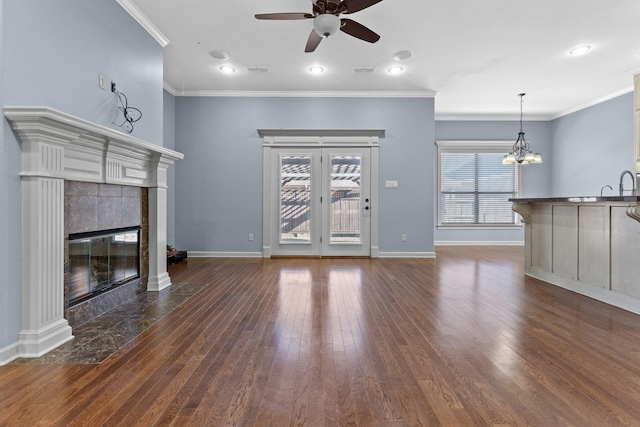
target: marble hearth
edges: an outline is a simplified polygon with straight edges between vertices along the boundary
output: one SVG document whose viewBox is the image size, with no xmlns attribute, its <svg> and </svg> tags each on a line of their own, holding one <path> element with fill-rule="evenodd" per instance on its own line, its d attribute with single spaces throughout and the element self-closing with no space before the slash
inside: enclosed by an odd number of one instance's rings
<svg viewBox="0 0 640 427">
<path fill-rule="evenodd" d="M 65 316 L 64 281 L 64 254 L 65 238 L 64 191 L 65 181 L 113 184 L 146 188 L 148 196 L 148 222 L 149 238 L 147 291 L 158 291 L 172 285 L 166 267 L 167 188 L 167 170 L 170 165 L 183 158 L 182 154 L 131 136 L 46 107 L 5 107 L 3 111 L 21 140 L 22 156 L 22 327 L 18 342 L 12 346 L 15 357 L 38 357 L 74 338 L 71 328 Z"/>
</svg>

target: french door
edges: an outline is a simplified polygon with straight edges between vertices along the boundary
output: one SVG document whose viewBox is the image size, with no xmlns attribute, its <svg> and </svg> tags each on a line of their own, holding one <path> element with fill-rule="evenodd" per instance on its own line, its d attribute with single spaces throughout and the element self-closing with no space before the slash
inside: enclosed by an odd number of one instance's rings
<svg viewBox="0 0 640 427">
<path fill-rule="evenodd" d="M 371 214 L 372 210 L 371 189 L 371 149 L 367 147 L 286 148 L 271 148 L 270 168 L 271 190 L 269 195 L 271 203 L 270 222 L 270 255 L 309 256 L 371 256 Z"/>
</svg>

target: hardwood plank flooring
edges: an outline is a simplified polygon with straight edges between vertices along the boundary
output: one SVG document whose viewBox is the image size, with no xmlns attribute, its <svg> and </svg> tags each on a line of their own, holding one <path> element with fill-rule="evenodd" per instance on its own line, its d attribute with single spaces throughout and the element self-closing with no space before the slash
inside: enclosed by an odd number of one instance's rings
<svg viewBox="0 0 640 427">
<path fill-rule="evenodd" d="M 436 259 L 192 259 L 169 268 L 174 285 L 198 284 L 203 288 L 100 364 L 12 364 L 0 368 L 0 426 L 70 425 L 190 426 L 640 426 L 640 316 L 522 275 L 523 249 L 511 247 L 438 247 Z"/>
</svg>

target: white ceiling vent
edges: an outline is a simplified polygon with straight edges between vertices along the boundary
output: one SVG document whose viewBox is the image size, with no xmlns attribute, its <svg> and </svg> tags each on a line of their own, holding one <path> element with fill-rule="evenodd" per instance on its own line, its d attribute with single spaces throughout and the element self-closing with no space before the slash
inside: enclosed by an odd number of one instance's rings
<svg viewBox="0 0 640 427">
<path fill-rule="evenodd" d="M 270 72 L 269 67 L 265 66 L 248 66 L 247 69 L 249 72 L 254 73 L 268 73 Z"/>
<path fill-rule="evenodd" d="M 353 73 L 360 74 L 369 74 L 374 73 L 376 68 L 374 67 L 354 67 L 353 69 Z"/>
</svg>

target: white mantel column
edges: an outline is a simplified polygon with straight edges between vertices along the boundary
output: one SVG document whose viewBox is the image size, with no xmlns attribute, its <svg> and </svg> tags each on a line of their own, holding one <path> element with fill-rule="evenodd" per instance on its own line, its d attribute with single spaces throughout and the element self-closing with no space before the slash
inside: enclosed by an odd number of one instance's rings
<svg viewBox="0 0 640 427">
<path fill-rule="evenodd" d="M 150 178 L 151 185 L 148 190 L 149 208 L 149 229 L 156 231 L 153 233 L 149 233 L 149 277 L 147 285 L 147 291 L 159 291 L 171 285 L 170 277 L 167 270 L 167 169 L 173 162 L 166 159 L 161 156 L 156 156 L 153 162 Z"/>
<path fill-rule="evenodd" d="M 18 351 L 22 357 L 38 357 L 73 338 L 72 331 L 64 315 L 64 179 L 47 176 L 54 175 L 63 168 L 63 147 L 57 144 L 52 144 L 39 141 L 26 141 L 22 143 L 29 146 L 28 150 L 33 155 L 29 160 L 40 163 L 39 167 L 23 161 L 22 188 L 22 206 L 23 212 L 22 235 L 22 329 L 19 336 Z M 28 173 L 34 169 L 38 169 L 38 173 Z"/>
</svg>

